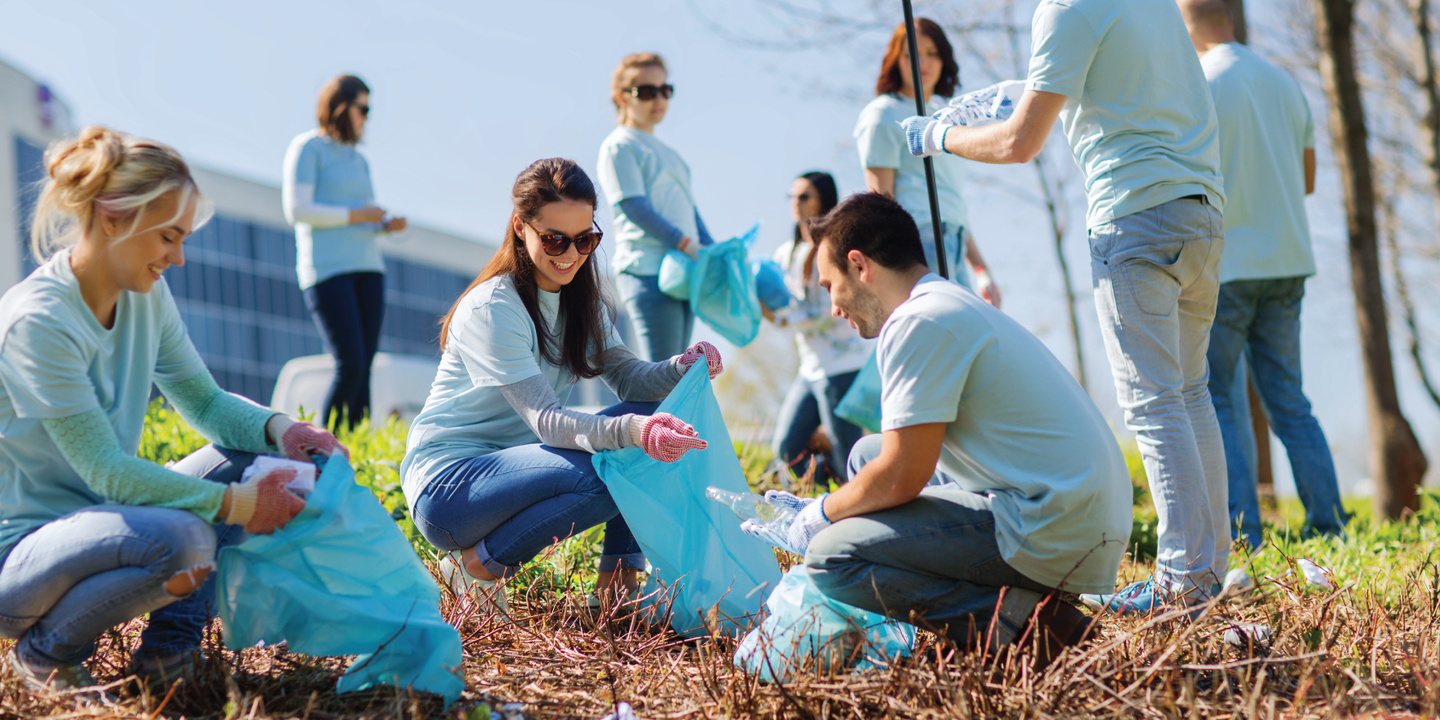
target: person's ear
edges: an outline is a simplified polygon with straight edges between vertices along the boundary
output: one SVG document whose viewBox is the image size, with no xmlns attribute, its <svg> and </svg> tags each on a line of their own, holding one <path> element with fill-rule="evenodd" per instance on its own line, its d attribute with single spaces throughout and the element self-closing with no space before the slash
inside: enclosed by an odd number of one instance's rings
<svg viewBox="0 0 1440 720">
<path fill-rule="evenodd" d="M 98 227 L 104 237 L 108 240 L 117 237 L 118 233 L 119 219 L 107 213 L 97 211 L 96 215 Z"/>
<path fill-rule="evenodd" d="M 858 278 L 862 282 L 870 282 L 871 260 L 858 250 L 853 249 L 847 252 L 846 258 L 849 264 L 849 268 L 853 268 Z"/>
</svg>

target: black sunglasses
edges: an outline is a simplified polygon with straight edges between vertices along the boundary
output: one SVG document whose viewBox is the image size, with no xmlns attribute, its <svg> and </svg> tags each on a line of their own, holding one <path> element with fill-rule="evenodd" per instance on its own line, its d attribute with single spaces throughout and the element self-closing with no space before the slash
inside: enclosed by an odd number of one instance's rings
<svg viewBox="0 0 1440 720">
<path fill-rule="evenodd" d="M 357 105 L 355 106 L 359 111 L 363 118 L 364 117 L 368 118 L 368 116 L 370 109 L 370 105 Z"/>
<path fill-rule="evenodd" d="M 644 84 L 631 87 L 627 91 L 631 96 L 643 101 L 654 100 L 657 96 L 662 97 L 668 100 L 674 95 L 674 86 L 668 83 L 663 85 Z"/>
<path fill-rule="evenodd" d="M 559 233 L 545 233 L 528 224 L 538 235 L 545 253 L 552 257 L 564 255 L 572 243 L 581 255 L 588 255 L 593 252 L 603 238 L 603 232 L 599 230 L 598 224 L 591 229 L 573 238 L 568 237 Z"/>
<path fill-rule="evenodd" d="M 797 194 L 790 194 L 789 197 L 800 202 L 808 202 L 813 196 L 807 192 L 803 193 Z"/>
</svg>

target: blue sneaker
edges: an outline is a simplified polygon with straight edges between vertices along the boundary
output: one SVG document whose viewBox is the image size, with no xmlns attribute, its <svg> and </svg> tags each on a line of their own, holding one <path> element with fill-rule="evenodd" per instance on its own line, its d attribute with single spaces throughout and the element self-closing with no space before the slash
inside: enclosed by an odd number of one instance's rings
<svg viewBox="0 0 1440 720">
<path fill-rule="evenodd" d="M 1172 592 L 1158 586 L 1152 578 L 1134 583 L 1112 594 L 1083 594 L 1079 596 L 1083 603 L 1096 611 L 1105 610 L 1119 615 L 1148 613 L 1174 607 L 1181 603 L 1190 606 L 1196 606 L 1196 612 L 1191 615 L 1192 619 L 1204 613 L 1204 599 L 1197 596 L 1194 601 L 1187 597 L 1178 597 Z"/>
</svg>

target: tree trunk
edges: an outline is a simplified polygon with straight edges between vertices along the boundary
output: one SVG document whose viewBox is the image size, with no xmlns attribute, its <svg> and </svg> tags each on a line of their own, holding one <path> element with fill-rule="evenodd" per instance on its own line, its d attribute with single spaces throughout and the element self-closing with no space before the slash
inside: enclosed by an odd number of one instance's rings
<svg viewBox="0 0 1440 720">
<path fill-rule="evenodd" d="M 1362 96 L 1357 77 L 1353 40 L 1354 0 L 1315 0 L 1320 48 L 1320 72 L 1330 108 L 1329 118 L 1334 152 L 1345 192 L 1351 275 L 1365 375 L 1371 470 L 1376 488 L 1375 511 L 1378 516 L 1398 519 L 1406 509 L 1418 510 L 1417 490 L 1428 464 L 1411 427 L 1401 413 L 1395 383 L 1378 257 L 1374 186 Z"/>
<path fill-rule="evenodd" d="M 1420 85 L 1424 95 L 1425 114 L 1420 129 L 1424 147 L 1425 162 L 1430 173 L 1436 207 L 1436 217 L 1440 219 L 1440 80 L 1437 76 L 1437 64 L 1433 47 L 1433 24 L 1428 0 L 1409 0 L 1409 8 L 1416 33 L 1416 53 L 1422 73 Z M 1398 240 L 1392 237 L 1389 242 L 1395 257 L 1394 272 L 1397 292 L 1405 322 L 1410 332 L 1410 352 L 1423 385 L 1434 403 L 1440 406 L 1440 389 L 1430 374 L 1423 355 L 1417 314 L 1409 294 L 1398 252 Z"/>
</svg>

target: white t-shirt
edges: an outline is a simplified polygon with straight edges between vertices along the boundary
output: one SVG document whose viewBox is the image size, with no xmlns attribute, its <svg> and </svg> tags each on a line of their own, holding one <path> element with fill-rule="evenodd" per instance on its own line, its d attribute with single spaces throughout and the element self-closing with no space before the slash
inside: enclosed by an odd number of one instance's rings
<svg viewBox="0 0 1440 720">
<path fill-rule="evenodd" d="M 541 442 L 498 388 L 542 374 L 563 405 L 577 379 L 564 365 L 552 365 L 541 357 L 536 328 L 508 274 L 483 282 L 464 295 L 452 317 L 447 345 L 425 406 L 412 423 L 407 442 L 407 452 L 401 468 L 403 490 L 411 503 L 430 478 L 456 460 L 483 455 L 516 446 Z M 556 343 L 563 335 L 563 327 L 557 327 L 560 294 L 537 290 L 538 308 Z M 623 344 L 614 327 L 606 320 L 606 345 L 600 352 Z"/>
<path fill-rule="evenodd" d="M 932 234 L 924 229 L 932 223 L 923 159 L 911 156 L 900 122 L 915 115 L 915 101 L 893 93 L 875 97 L 861 112 L 854 131 L 862 167 L 890 168 L 895 170 L 894 195 L 896 200 L 914 219 L 921 228 L 921 238 L 928 242 Z M 956 156 L 945 154 L 933 158 L 941 219 L 952 230 L 968 225 L 967 207 L 961 194 L 966 160 Z M 948 99 L 932 95 L 928 112 L 934 112 L 947 106 Z"/>
<path fill-rule="evenodd" d="M 1227 202 L 1224 213 L 1225 247 L 1219 269 L 1220 281 L 1310 276 L 1316 272 L 1304 202 L 1304 150 L 1314 147 L 1314 128 L 1312 114 L 1300 86 L 1293 78 L 1243 45 L 1229 42 L 1212 48 L 1201 60 L 1218 115 L 1221 165 Z"/>
<path fill-rule="evenodd" d="M 107 414 L 122 450 L 132 455 L 138 451 L 153 382 L 182 382 L 207 370 L 190 340 L 165 280 L 158 281 L 150 293 L 121 292 L 112 328 L 103 327 L 85 303 L 69 262 L 70 250 L 63 250 L 0 297 L 0 559 L 19 539 L 40 526 L 75 511 L 108 501 L 92 491 L 63 457 L 39 421 L 69 417 L 99 408 Z"/>
<path fill-rule="evenodd" d="M 659 239 L 648 235 L 640 226 L 629 219 L 619 205 L 622 200 L 633 197 L 645 197 L 660 216 L 683 232 L 685 237 L 699 239 L 696 217 L 696 206 L 691 189 L 690 170 L 679 154 L 659 140 L 654 134 L 622 125 L 615 128 L 602 143 L 597 164 L 597 176 L 602 193 L 614 212 L 615 255 L 610 259 L 613 271 L 640 276 L 658 275 L 661 262 L 669 247 Z"/>
<path fill-rule="evenodd" d="M 791 305 L 775 312 L 777 321 L 783 319 L 795 332 L 801 377 L 808 381 L 817 382 L 831 376 L 857 371 L 865 365 L 873 349 L 874 342 L 861 337 L 849 323 L 832 316 L 829 293 L 819 284 L 818 272 L 812 267 L 809 279 L 805 277 L 804 266 L 811 244 L 791 239 L 777 249 L 774 258 L 786 271 L 785 282 L 792 296 Z"/>
<path fill-rule="evenodd" d="M 1226 199 L 1219 169 L 1218 135 L 1213 101 L 1205 88 L 1205 79 L 1176 3 L 1168 0 L 1042 0 L 1032 21 L 1032 52 L 1026 89 L 1069 96 L 1059 117 L 1075 158 L 1085 175 L 1088 204 L 1087 226 L 1091 228 L 1185 196 L 1204 194 L 1215 208 L 1224 211 Z"/>
<path fill-rule="evenodd" d="M 995 518 L 998 545 L 1006 562 L 1036 582 L 1074 592 L 1111 592 L 1131 534 L 1133 493 L 1127 469 L 1113 433 L 1088 396 L 1046 347 L 1015 321 L 966 290 L 931 273 L 923 277 L 881 328 L 876 359 L 882 380 L 882 430 L 889 431 L 920 424 L 947 423 L 939 466 L 964 489 L 987 497 Z"/>
</svg>

